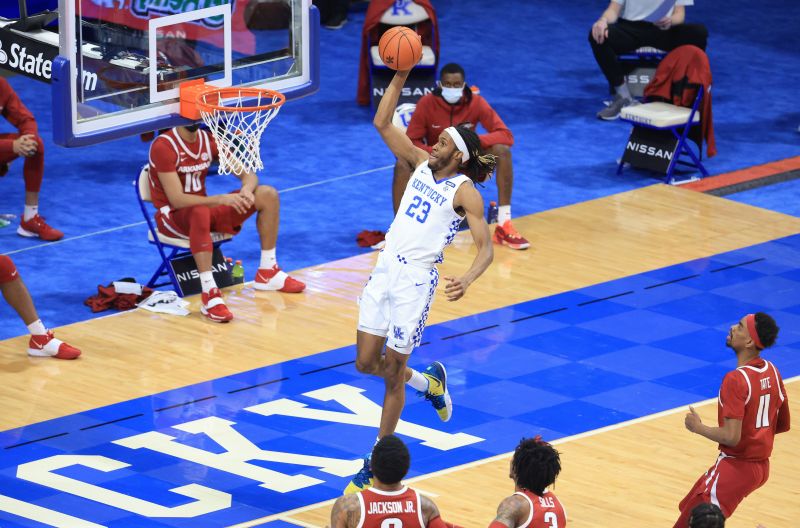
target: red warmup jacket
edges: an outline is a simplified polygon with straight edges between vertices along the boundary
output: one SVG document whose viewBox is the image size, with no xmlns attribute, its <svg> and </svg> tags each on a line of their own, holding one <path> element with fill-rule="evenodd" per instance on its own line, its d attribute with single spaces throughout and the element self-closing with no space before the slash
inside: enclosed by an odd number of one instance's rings
<svg viewBox="0 0 800 528">
<path fill-rule="evenodd" d="M 370 105 L 370 100 L 369 86 L 370 88 L 369 57 L 370 33 L 379 26 L 381 17 L 395 2 L 395 0 L 371 0 L 368 7 L 362 32 L 362 40 L 360 57 L 359 74 L 357 90 L 357 104 L 362 105 Z M 439 53 L 439 39 L 438 24 L 434 8 L 430 0 L 414 0 L 415 4 L 422 6 L 428 14 L 432 28 L 433 37 L 430 45 L 438 61 Z M 426 42 L 426 35 L 422 34 L 423 42 Z"/>
<path fill-rule="evenodd" d="M 31 134 L 38 135 L 38 129 L 37 124 L 33 115 L 21 101 L 11 86 L 5 78 L 0 77 L 0 112 L 12 125 L 18 129 L 20 135 Z M 14 139 L 0 139 L 0 157 L 5 157 L 14 156 L 13 149 L 13 143 Z"/>
<path fill-rule="evenodd" d="M 515 141 L 512 134 L 500 117 L 480 95 L 473 94 L 469 89 L 465 89 L 465 94 L 457 104 L 451 106 L 438 94 L 438 90 L 419 99 L 418 103 L 409 123 L 406 133 L 415 145 L 429 152 L 434 144 L 438 141 L 439 134 L 447 127 L 470 123 L 474 131 L 478 123 L 488 132 L 479 136 L 482 148 L 487 148 L 496 144 L 512 146 Z"/>
<path fill-rule="evenodd" d="M 692 108 L 696 94 L 694 89 L 673 90 L 673 86 L 679 87 L 681 83 L 687 83 L 704 86 L 703 98 L 700 105 L 700 123 L 703 137 L 706 143 L 707 156 L 712 157 L 717 154 L 713 129 L 711 88 L 712 84 L 712 76 L 708 58 L 704 51 L 693 45 L 683 45 L 673 50 L 660 62 L 654 77 L 646 87 L 644 93 L 645 97 L 649 100 L 654 98 L 663 100 L 679 106 Z"/>
</svg>

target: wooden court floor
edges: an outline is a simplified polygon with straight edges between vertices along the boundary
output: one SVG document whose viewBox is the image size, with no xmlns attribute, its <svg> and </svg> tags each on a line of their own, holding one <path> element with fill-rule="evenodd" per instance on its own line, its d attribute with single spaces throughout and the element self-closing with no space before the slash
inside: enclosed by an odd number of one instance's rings
<svg viewBox="0 0 800 528">
<path fill-rule="evenodd" d="M 1 431 L 353 344 L 357 311 L 355 301 L 377 255 L 373 252 L 297 271 L 310 288 L 302 295 L 255 292 L 249 285 L 225 293 L 236 318 L 230 325 L 213 324 L 201 318 L 195 298 L 189 318 L 135 311 L 58 328 L 58 334 L 85 351 L 80 361 L 68 362 L 26 357 L 26 337 L 0 341 Z M 439 291 L 429 321 L 429 325 L 800 233 L 800 219 L 676 187 L 656 185 L 516 219 L 515 224 L 532 241 L 533 249 L 522 253 L 497 247 L 494 264 L 459 303 L 448 303 Z M 563 443 L 565 470 L 556 492 L 564 496 L 575 523 L 585 526 L 661 526 L 672 518 L 669 508 L 714 458 L 714 446 L 683 431 L 678 413 L 606 433 Z M 442 495 L 442 510 L 453 513 L 452 520 L 471 527 L 492 519 L 487 513 L 510 488 L 506 476 L 507 459 L 501 459 L 426 481 L 420 488 Z M 769 526 L 792 526 L 785 520 L 800 518 L 796 467 L 791 465 L 790 452 L 800 449 L 796 433 L 790 432 L 778 441 L 772 479 L 760 496 L 775 493 L 770 512 L 761 517 L 746 512 L 762 503 L 750 499 L 732 525 L 741 526 L 739 519 L 757 519 Z M 474 254 L 468 234 L 461 234 L 447 252 L 441 275 L 457 274 L 468 266 Z M 322 526 L 324 514 L 310 511 L 305 522 Z M 789 390 L 796 403 L 800 390 L 795 382 Z M 440 488 L 439 479 L 454 479 Z M 710 418 L 711 406 L 701 411 Z M 782 477 L 783 467 L 793 470 Z"/>
</svg>

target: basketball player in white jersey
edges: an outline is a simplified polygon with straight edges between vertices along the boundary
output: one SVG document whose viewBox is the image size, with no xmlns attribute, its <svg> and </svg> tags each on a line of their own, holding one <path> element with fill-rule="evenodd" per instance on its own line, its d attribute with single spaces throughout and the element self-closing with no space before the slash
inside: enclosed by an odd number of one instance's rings
<svg viewBox="0 0 800 528">
<path fill-rule="evenodd" d="M 474 184 L 485 180 L 494 170 L 497 158 L 482 151 L 478 137 L 473 131 L 460 127 L 448 127 L 440 135 L 430 154 L 415 146 L 403 131 L 392 125 L 391 118 L 409 71 L 400 71 L 395 74 L 378 107 L 373 123 L 387 145 L 394 154 L 416 168 L 406 187 L 397 213 L 386 236 L 386 243 L 360 299 L 356 367 L 361 372 L 384 377 L 385 391 L 378 438 L 394 433 L 405 403 L 405 382 L 431 402 L 444 422 L 450 419 L 452 407 L 446 384 L 446 373 L 443 365 L 435 361 L 423 374 L 407 367 L 408 356 L 419 343 L 438 280 L 437 262 L 442 262 L 444 248 L 452 242 L 465 216 L 478 252 L 470 267 L 462 276 L 446 277 L 445 294 L 450 302 L 460 299 L 475 280 L 487 269 L 494 256 L 488 226 L 483 215 L 483 201 Z M 362 469 L 347 487 L 345 494 L 369 488 L 372 478 L 367 455 Z"/>
</svg>

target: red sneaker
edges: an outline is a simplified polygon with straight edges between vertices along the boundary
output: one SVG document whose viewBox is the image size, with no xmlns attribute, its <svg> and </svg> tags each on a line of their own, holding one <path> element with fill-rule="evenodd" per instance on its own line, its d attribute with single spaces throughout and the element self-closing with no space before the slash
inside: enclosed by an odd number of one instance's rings
<svg viewBox="0 0 800 528">
<path fill-rule="evenodd" d="M 18 228 L 17 233 L 22 236 L 27 237 L 38 237 L 43 240 L 48 241 L 55 241 L 63 238 L 64 233 L 48 225 L 45 221 L 45 219 L 37 214 L 29 220 L 25 221 L 23 217 Z"/>
<path fill-rule="evenodd" d="M 28 355 L 38 357 L 54 357 L 58 359 L 66 359 L 68 360 L 75 359 L 81 355 L 80 350 L 60 340 L 55 338 L 52 331 L 48 331 L 45 335 L 32 335 L 29 340 Z"/>
<path fill-rule="evenodd" d="M 304 283 L 293 278 L 284 272 L 276 265 L 271 268 L 259 268 L 256 275 L 254 283 L 254 288 L 258 290 L 267 291 L 278 291 L 286 293 L 300 293 L 307 287 Z"/>
<path fill-rule="evenodd" d="M 493 237 L 494 243 L 504 245 L 516 250 L 523 250 L 530 247 L 530 243 L 516 231 L 510 219 L 508 220 L 501 226 L 497 224 Z"/>
<path fill-rule="evenodd" d="M 201 307 L 201 313 L 214 322 L 226 323 L 233 319 L 233 315 L 227 307 L 223 299 L 219 288 L 212 288 L 208 293 L 202 293 L 201 298 L 202 302 Z"/>
</svg>

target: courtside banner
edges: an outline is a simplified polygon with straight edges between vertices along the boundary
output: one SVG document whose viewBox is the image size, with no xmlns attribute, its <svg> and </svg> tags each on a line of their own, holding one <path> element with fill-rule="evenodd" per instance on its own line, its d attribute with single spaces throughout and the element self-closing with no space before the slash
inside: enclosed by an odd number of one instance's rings
<svg viewBox="0 0 800 528">
<path fill-rule="evenodd" d="M 58 54 L 58 47 L 49 45 L 4 28 L 0 28 L 0 68 L 24 75 L 47 83 L 51 82 L 52 61 Z"/>
<path fill-rule="evenodd" d="M 623 161 L 631 164 L 632 166 L 666 174 L 676 149 L 678 140 L 670 130 L 659 130 L 642 127 L 634 127 L 627 142 L 623 157 Z"/>
<path fill-rule="evenodd" d="M 190 254 L 185 256 L 171 260 L 170 264 L 179 284 L 180 292 L 183 297 L 201 293 L 202 289 L 199 274 L 193 256 Z M 227 263 L 223 254 L 219 248 L 215 248 L 212 257 L 212 269 L 215 282 L 219 288 L 224 288 L 233 284 L 232 269 Z"/>
<path fill-rule="evenodd" d="M 402 90 L 399 98 L 398 105 L 405 103 L 416 103 L 422 96 L 432 92 L 435 87 L 435 76 L 433 68 L 425 70 L 414 71 L 408 78 Z M 375 69 L 371 71 L 371 91 L 373 107 L 377 108 L 384 93 L 396 71 L 386 68 L 384 69 Z"/>
</svg>

